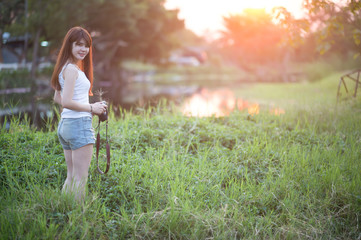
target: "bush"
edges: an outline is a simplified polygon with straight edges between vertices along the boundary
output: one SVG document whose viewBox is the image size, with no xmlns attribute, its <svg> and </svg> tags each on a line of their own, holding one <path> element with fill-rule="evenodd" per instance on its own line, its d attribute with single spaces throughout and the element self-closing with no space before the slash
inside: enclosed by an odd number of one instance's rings
<svg viewBox="0 0 361 240">
<path fill-rule="evenodd" d="M 23 88 L 30 87 L 31 85 L 30 74 L 28 70 L 26 69 L 23 69 L 19 70 L 1 70 L 0 73 L 0 89 L 18 88 L 23 87 Z"/>
</svg>

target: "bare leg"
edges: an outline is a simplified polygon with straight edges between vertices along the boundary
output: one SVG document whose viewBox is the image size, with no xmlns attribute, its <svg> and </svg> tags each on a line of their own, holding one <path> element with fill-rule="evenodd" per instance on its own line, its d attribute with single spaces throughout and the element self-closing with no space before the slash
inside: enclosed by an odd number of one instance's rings
<svg viewBox="0 0 361 240">
<path fill-rule="evenodd" d="M 64 193 L 69 193 L 72 191 L 72 187 L 73 175 L 73 171 L 72 154 L 72 150 L 65 150 L 64 148 L 64 154 L 67 166 L 67 177 L 63 186 L 62 191 Z"/>
<path fill-rule="evenodd" d="M 72 174 L 73 186 L 73 191 L 77 200 L 82 200 L 85 195 L 85 191 L 88 175 L 88 171 L 90 166 L 93 150 L 93 144 L 90 144 L 75 150 L 73 152 L 72 150 L 73 176 Z"/>
</svg>

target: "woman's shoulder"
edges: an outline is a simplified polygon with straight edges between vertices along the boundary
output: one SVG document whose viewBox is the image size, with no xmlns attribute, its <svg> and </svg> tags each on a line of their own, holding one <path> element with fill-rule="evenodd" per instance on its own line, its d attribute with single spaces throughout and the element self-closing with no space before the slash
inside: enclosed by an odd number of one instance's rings
<svg viewBox="0 0 361 240">
<path fill-rule="evenodd" d="M 78 75 L 78 70 L 79 70 L 77 66 L 73 64 L 68 64 L 64 67 L 64 71 L 63 73 L 64 77 L 68 77 L 66 76 L 70 77 L 73 76 L 77 77 Z"/>
<path fill-rule="evenodd" d="M 78 66 L 74 64 L 70 63 L 66 64 L 64 67 L 64 71 L 68 70 L 72 71 L 76 71 L 80 70 Z"/>
</svg>

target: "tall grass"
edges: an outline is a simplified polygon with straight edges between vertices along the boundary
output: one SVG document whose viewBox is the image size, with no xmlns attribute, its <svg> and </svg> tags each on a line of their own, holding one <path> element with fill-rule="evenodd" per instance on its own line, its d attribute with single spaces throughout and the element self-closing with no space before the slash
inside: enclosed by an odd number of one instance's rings
<svg viewBox="0 0 361 240">
<path fill-rule="evenodd" d="M 360 239 L 361 189 L 361 157 L 360 100 L 343 103 L 338 112 L 326 106 L 310 103 L 306 106 L 292 105 L 284 115 L 277 116 L 264 112 L 252 117 L 245 112 L 233 112 L 230 117 L 214 118 L 189 118 L 161 107 L 146 109 L 139 116 L 123 111 L 121 119 L 116 120 L 112 115 L 109 123 L 112 161 L 109 175 L 97 175 L 94 160 L 90 170 L 87 200 L 80 206 L 59 192 L 66 175 L 66 167 L 61 148 L 54 130 L 40 132 L 30 128 L 26 122 L 12 120 L 9 131 L 2 127 L 0 140 L 1 152 L 0 179 L 0 239 L 32 239 L 36 238 L 55 239 L 175 239 Z M 303 90 L 329 84 L 322 82 L 317 85 L 305 85 Z M 279 89 L 279 99 L 286 98 L 286 90 Z M 312 92 L 303 92 L 310 96 L 315 97 Z M 273 98 L 271 93 L 264 98 Z"/>
</svg>

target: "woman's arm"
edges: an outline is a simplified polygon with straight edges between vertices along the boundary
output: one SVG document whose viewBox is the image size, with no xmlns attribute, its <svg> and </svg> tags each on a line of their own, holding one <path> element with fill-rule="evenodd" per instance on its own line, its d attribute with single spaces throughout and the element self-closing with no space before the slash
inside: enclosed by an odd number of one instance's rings
<svg viewBox="0 0 361 240">
<path fill-rule="evenodd" d="M 54 98 L 53 99 L 55 103 L 59 104 L 60 106 L 62 103 L 62 99 L 60 91 L 56 90 L 55 89 Z"/>
<path fill-rule="evenodd" d="M 65 108 L 66 108 L 77 111 L 87 112 L 91 112 L 96 114 L 100 114 L 104 112 L 107 106 L 102 104 L 103 103 L 99 102 L 92 104 L 83 104 L 72 100 L 73 98 L 74 89 L 76 80 L 78 76 L 78 71 L 75 66 L 69 65 L 65 68 L 65 69 L 63 73 L 64 79 L 64 83 L 63 96 L 61 100 L 61 105 Z"/>
</svg>

